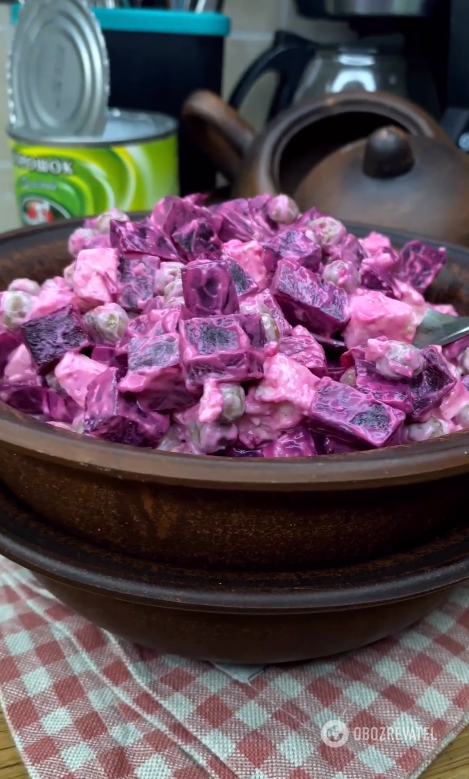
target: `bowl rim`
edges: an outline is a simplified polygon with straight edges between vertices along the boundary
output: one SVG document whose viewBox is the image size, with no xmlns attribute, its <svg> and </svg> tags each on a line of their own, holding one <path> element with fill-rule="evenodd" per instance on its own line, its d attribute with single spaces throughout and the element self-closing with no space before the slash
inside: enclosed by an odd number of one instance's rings
<svg viewBox="0 0 469 779">
<path fill-rule="evenodd" d="M 429 441 L 364 452 L 308 458 L 281 458 L 268 460 L 252 458 L 228 458 L 159 452 L 102 441 L 48 426 L 12 409 L 0 400 L 0 442 L 10 450 L 71 468 L 103 473 L 115 478 L 221 490 L 272 491 L 300 491 L 355 490 L 426 482 L 464 473 L 469 470 L 469 430 Z M 27 235 L 49 235 L 69 228 L 70 232 L 82 223 L 84 219 L 73 219 L 44 226 L 21 228 L 0 235 L 0 245 Z M 466 258 L 469 268 L 469 248 L 422 237 L 425 242 L 438 246 L 443 245 L 453 254 Z M 404 232 L 386 230 L 387 234 L 398 243 L 421 238 Z M 346 226 L 359 234 L 378 229 L 375 225 L 355 224 Z M 134 214 L 138 219 L 143 214 Z"/>
<path fill-rule="evenodd" d="M 223 613 L 306 613 L 326 611 L 339 611 L 384 605 L 420 597 L 458 585 L 469 578 L 469 528 L 460 528 L 441 538 L 418 546 L 412 552 L 404 551 L 369 562 L 344 567 L 295 572 L 254 572 L 210 571 L 172 566 L 117 553 L 110 553 L 89 542 L 75 538 L 60 530 L 42 524 L 30 508 L 10 515 L 9 504 L 16 508 L 21 504 L 0 486 L 0 550 L 6 557 L 36 573 L 76 588 L 125 601 L 181 610 L 208 611 Z"/>
</svg>

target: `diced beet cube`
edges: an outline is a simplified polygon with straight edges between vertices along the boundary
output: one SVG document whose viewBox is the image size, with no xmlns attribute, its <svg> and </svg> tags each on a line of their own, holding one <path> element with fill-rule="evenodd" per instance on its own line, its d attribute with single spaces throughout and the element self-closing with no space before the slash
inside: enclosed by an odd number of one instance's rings
<svg viewBox="0 0 469 779">
<path fill-rule="evenodd" d="M 330 262 L 340 260 L 344 262 L 351 262 L 357 269 L 365 257 L 366 253 L 361 244 L 356 237 L 349 233 L 340 243 L 329 247 L 327 253 L 327 257 Z"/>
<path fill-rule="evenodd" d="M 269 273 L 273 275 L 277 267 L 278 261 L 282 259 L 292 261 L 313 271 L 319 270 L 322 260 L 322 251 L 320 246 L 305 235 L 305 233 L 298 230 L 290 229 L 284 229 L 273 237 L 264 245 L 265 255 L 265 264 Z"/>
<path fill-rule="evenodd" d="M 241 325 L 248 337 L 251 345 L 253 349 L 262 349 L 268 341 L 262 319 L 259 314 L 239 314 L 238 318 Z"/>
<path fill-rule="evenodd" d="M 166 333 L 177 332 L 179 323 L 181 316 L 181 307 L 172 308 L 154 309 L 133 319 L 128 325 L 125 338 L 122 342 L 127 341 L 134 337 L 163 335 Z"/>
<path fill-rule="evenodd" d="M 225 258 L 225 261 L 228 267 L 233 280 L 239 301 L 249 295 L 252 295 L 258 292 L 259 288 L 255 281 L 251 278 L 244 268 L 235 261 L 230 258 Z"/>
<path fill-rule="evenodd" d="M 365 258 L 362 263 L 360 269 L 360 274 L 361 284 L 368 289 L 381 291 L 386 296 L 400 300 L 402 296 L 401 292 L 392 272 L 385 264 L 378 261 L 378 255 L 369 258 Z"/>
<path fill-rule="evenodd" d="M 315 445 L 312 435 L 306 427 L 300 426 L 283 434 L 278 440 L 266 444 L 263 448 L 263 456 L 266 458 L 307 457 L 314 457 L 317 453 Z"/>
<path fill-rule="evenodd" d="M 166 376 L 162 375 L 159 377 L 158 388 L 153 388 L 137 394 L 137 404 L 144 412 L 153 412 L 176 411 L 187 407 L 197 402 L 201 395 L 201 391 L 188 391 L 181 373 L 180 377 L 167 374 Z"/>
<path fill-rule="evenodd" d="M 307 330 L 301 326 L 296 326 L 293 330 L 291 335 L 282 338 L 279 345 L 279 351 L 307 368 L 318 377 L 322 377 L 328 374 L 325 354 L 323 348 Z"/>
<path fill-rule="evenodd" d="M 94 380 L 89 386 L 86 401 L 84 423 L 84 432 L 92 436 L 116 443 L 152 448 L 157 446 L 169 427 L 169 417 L 155 413 L 145 412 L 140 409 L 132 397 L 124 395 L 118 391 L 118 371 L 114 368 L 109 368 Z"/>
<path fill-rule="evenodd" d="M 175 244 L 179 249 L 181 254 L 188 263 L 203 255 L 214 255 L 214 258 L 219 257 L 221 250 L 221 242 L 210 223 L 205 219 L 194 219 L 173 233 L 173 240 Z"/>
<path fill-rule="evenodd" d="M 156 266 L 148 259 L 127 259 L 119 256 L 118 269 L 117 294 L 116 299 L 119 304 L 124 310 L 136 312 L 142 311 L 145 306 L 153 297 L 153 291 Z"/>
<path fill-rule="evenodd" d="M 440 272 L 445 263 L 447 258 L 446 249 L 442 248 L 435 248 L 427 245 L 417 240 L 407 243 L 402 249 L 400 254 L 402 263 L 401 268 L 398 273 L 398 277 L 402 280 L 408 283 L 423 294 L 428 287 L 432 284 Z"/>
<path fill-rule="evenodd" d="M 0 376 L 3 374 L 9 358 L 12 353 L 19 345 L 20 341 L 18 333 L 4 332 L 0 334 Z"/>
<path fill-rule="evenodd" d="M 438 406 L 446 395 L 453 390 L 456 385 L 456 379 L 451 372 L 450 368 L 437 347 L 430 346 L 420 350 L 425 360 L 423 371 L 411 381 L 411 388 L 413 408 L 411 417 L 411 421 L 420 422 L 426 421 L 431 414 L 432 410 Z"/>
<path fill-rule="evenodd" d="M 250 201 L 244 199 L 240 199 L 228 201 L 216 206 L 215 213 L 223 218 L 222 224 L 219 233 L 221 240 L 225 242 L 236 239 L 246 242 L 253 240 L 258 240 L 267 239 L 274 234 L 274 230 L 268 223 L 262 211 L 266 210 L 262 207 L 268 202 L 264 199 L 259 209 L 259 202 L 254 199 Z"/>
<path fill-rule="evenodd" d="M 352 387 L 336 382 L 327 377 L 322 379 L 316 388 L 316 394 L 309 412 L 309 423 L 313 431 L 331 436 L 361 448 L 368 446 L 375 448 L 383 447 L 403 423 L 405 417 L 404 413 L 400 411 L 368 397 Z"/>
<path fill-rule="evenodd" d="M 215 261 L 200 259 L 188 264 L 182 271 L 182 284 L 185 304 L 191 316 L 200 317 L 229 314 L 233 314 L 239 311 L 239 303 L 234 282 L 229 267 L 226 262 L 219 260 Z"/>
<path fill-rule="evenodd" d="M 296 324 L 304 324 L 314 333 L 326 336 L 330 336 L 344 328 L 348 321 L 350 316 L 347 293 L 333 284 L 325 281 L 318 275 L 290 261 L 280 260 L 271 287 L 271 291 L 278 302 L 289 322 Z"/>
<path fill-rule="evenodd" d="M 150 389 L 163 389 L 167 390 L 172 382 L 182 382 L 182 376 L 180 358 L 179 334 L 175 333 L 162 335 L 134 338 L 128 344 L 128 372 L 119 385 L 120 392 L 131 392 L 138 393 Z"/>
<path fill-rule="evenodd" d="M 406 415 L 410 414 L 413 408 L 410 384 L 408 380 L 402 379 L 403 380 L 388 379 L 379 374 L 372 363 L 365 360 L 358 359 L 355 363 L 356 377 L 356 388 L 362 392 L 381 402 L 400 410 Z"/>
<path fill-rule="evenodd" d="M 294 228 L 299 230 L 305 231 L 310 228 L 311 224 L 316 220 L 324 216 L 319 210 L 314 207 L 312 207 L 297 218 L 293 224 Z"/>
<path fill-rule="evenodd" d="M 186 386 L 191 389 L 201 386 L 206 378 L 215 378 L 225 381 L 243 381 L 249 378 L 259 378 L 262 373 L 252 376 L 252 350 L 249 338 L 236 315 L 205 318 L 195 318 L 180 322 L 180 330 L 182 341 L 181 355 L 186 377 Z"/>
<path fill-rule="evenodd" d="M 68 351 L 77 351 L 92 345 L 81 317 L 73 307 L 69 305 L 44 317 L 34 319 L 22 325 L 22 332 L 24 340 L 40 372 L 44 373 Z"/>
<path fill-rule="evenodd" d="M 130 254 L 131 255 L 151 255 L 159 258 L 160 255 L 157 249 L 157 233 L 154 227 L 149 221 L 145 222 L 123 222 L 115 220 L 110 220 L 110 236 L 111 246 L 117 250 L 120 255 Z"/>
<path fill-rule="evenodd" d="M 112 364 L 115 358 L 116 354 L 116 347 L 114 346 L 102 344 L 97 344 L 93 349 L 91 353 L 91 359 L 97 362 L 100 362 L 108 365 L 108 366 Z"/>
</svg>

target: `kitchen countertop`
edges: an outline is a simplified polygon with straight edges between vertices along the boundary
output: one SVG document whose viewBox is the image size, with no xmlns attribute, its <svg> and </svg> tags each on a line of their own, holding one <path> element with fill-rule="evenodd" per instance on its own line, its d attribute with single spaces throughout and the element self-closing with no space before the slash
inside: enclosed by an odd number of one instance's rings
<svg viewBox="0 0 469 779">
<path fill-rule="evenodd" d="M 422 775 L 421 779 L 466 779 L 469 775 L 469 727 L 467 727 L 453 743 L 447 747 L 429 769 Z M 15 748 L 3 715 L 0 709 L 0 779 L 30 779 Z"/>
</svg>

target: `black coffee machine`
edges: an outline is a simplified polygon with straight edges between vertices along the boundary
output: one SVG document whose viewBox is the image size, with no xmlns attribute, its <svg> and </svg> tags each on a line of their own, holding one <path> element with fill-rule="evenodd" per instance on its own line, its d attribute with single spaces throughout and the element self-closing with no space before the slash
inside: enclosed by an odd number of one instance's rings
<svg viewBox="0 0 469 779">
<path fill-rule="evenodd" d="M 276 34 L 273 46 L 252 64 L 235 89 L 230 99 L 232 105 L 238 109 L 255 82 L 267 71 L 277 72 L 277 84 L 269 111 L 269 119 L 293 103 L 303 99 L 314 99 L 317 93 L 360 87 L 373 91 L 383 89 L 396 92 L 418 103 L 440 121 L 446 131 L 460 147 L 469 152 L 469 63 L 467 37 L 469 26 L 469 0 L 295 0 L 300 14 L 312 18 L 346 21 L 354 35 L 353 44 L 321 46 L 300 36 L 281 31 Z"/>
</svg>

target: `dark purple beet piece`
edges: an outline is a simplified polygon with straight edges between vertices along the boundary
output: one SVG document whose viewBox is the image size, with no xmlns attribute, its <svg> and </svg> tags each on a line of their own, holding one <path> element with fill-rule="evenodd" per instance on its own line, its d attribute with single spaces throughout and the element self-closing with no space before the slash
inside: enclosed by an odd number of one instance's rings
<svg viewBox="0 0 469 779">
<path fill-rule="evenodd" d="M 409 284 L 423 294 L 436 278 L 445 264 L 447 258 L 446 249 L 442 248 L 437 249 L 427 245 L 420 241 L 416 240 L 407 243 L 402 249 L 400 254 L 402 264 L 400 269 L 397 274 L 399 279 Z"/>
<path fill-rule="evenodd" d="M 205 219 L 195 219 L 183 226 L 173 233 L 173 239 L 174 243 L 179 250 L 180 261 L 192 262 L 202 255 L 213 255 L 213 258 L 219 257 L 221 252 L 221 242 L 211 224 Z"/>
<path fill-rule="evenodd" d="M 301 326 L 297 326 L 293 331 L 291 335 L 282 338 L 279 345 L 279 351 L 307 368 L 313 373 L 319 377 L 325 376 L 328 372 L 324 350 L 307 330 Z"/>
<path fill-rule="evenodd" d="M 111 220 L 110 225 L 110 238 L 111 246 L 118 250 L 119 254 L 141 254 L 146 255 L 159 256 L 157 249 L 157 235 L 153 226 L 148 222 L 134 222 L 130 221 L 126 222 Z"/>
<path fill-rule="evenodd" d="M 295 324 L 303 324 L 314 333 L 328 337 L 344 328 L 350 316 L 348 298 L 347 293 L 333 284 L 325 281 L 319 276 L 291 261 L 280 260 L 271 285 L 271 291 L 278 302 L 289 322 Z"/>
<path fill-rule="evenodd" d="M 138 393 L 152 389 L 170 394 L 173 384 L 179 384 L 183 381 L 180 355 L 179 334 L 175 333 L 161 335 L 133 338 L 128 345 L 128 372 L 119 385 L 119 391 L 124 392 L 131 392 Z"/>
<path fill-rule="evenodd" d="M 265 265 L 270 274 L 275 273 L 279 259 L 290 260 L 313 271 L 319 270 L 322 259 L 322 250 L 320 246 L 308 238 L 303 231 L 291 229 L 285 229 L 277 233 L 277 234 L 264 244 L 265 256 Z"/>
<path fill-rule="evenodd" d="M 70 397 L 61 395 L 49 388 L 24 384 L 11 384 L 3 381 L 0 386 L 0 398 L 14 409 L 26 414 L 44 417 L 48 420 L 67 423 L 71 423 L 80 410 L 78 404 Z"/>
<path fill-rule="evenodd" d="M 399 300 L 402 298 L 402 294 L 392 274 L 387 270 L 374 262 L 374 257 L 364 259 L 360 269 L 360 276 L 361 284 L 368 289 L 380 291 L 387 296 Z"/>
<path fill-rule="evenodd" d="M 10 355 L 20 344 L 20 340 L 17 333 L 4 332 L 0 334 L 0 376 L 2 376 Z"/>
<path fill-rule="evenodd" d="M 33 319 L 23 324 L 21 328 L 25 344 L 29 350 L 36 365 L 41 373 L 46 373 L 67 351 L 77 351 L 91 345 L 91 341 L 86 331 L 82 318 L 73 306 L 69 305 L 45 316 Z"/>
<path fill-rule="evenodd" d="M 317 456 L 317 452 L 312 434 L 305 426 L 300 426 L 284 433 L 278 440 L 266 444 L 263 448 L 263 456 L 266 458 L 307 457 Z"/>
<path fill-rule="evenodd" d="M 116 347 L 102 344 L 97 344 L 93 349 L 90 356 L 95 361 L 110 365 L 115 358 L 116 354 Z"/>
<path fill-rule="evenodd" d="M 356 375 L 356 388 L 365 394 L 369 395 L 376 400 L 400 410 L 406 415 L 410 414 L 413 408 L 410 382 L 405 380 L 393 380 L 387 379 L 379 374 L 372 363 L 362 359 L 357 359 L 355 363 Z"/>
<path fill-rule="evenodd" d="M 118 281 L 116 301 L 119 305 L 127 311 L 136 312 L 141 312 L 146 305 L 153 297 L 153 286 L 156 267 L 150 261 L 142 258 L 138 259 L 127 259 L 121 256 L 118 263 Z"/>
<path fill-rule="evenodd" d="M 330 247 L 328 251 L 328 260 L 331 262 L 337 260 L 341 260 L 345 262 L 352 262 L 357 267 L 358 267 L 366 255 L 365 251 L 356 237 L 351 234 L 348 234 L 340 244 Z"/>
<path fill-rule="evenodd" d="M 313 437 L 318 455 L 333 455 L 348 454 L 357 451 L 356 448 L 337 439 L 331 436 L 327 436 L 316 432 Z M 371 447 L 360 446 L 360 451 Z"/>
<path fill-rule="evenodd" d="M 220 241 L 225 242 L 236 239 L 246 242 L 253 240 L 266 240 L 274 234 L 274 230 L 268 223 L 255 204 L 245 199 L 236 199 L 218 205 L 214 210 L 215 214 L 223 219 L 219 233 Z"/>
<path fill-rule="evenodd" d="M 248 337 L 251 345 L 255 349 L 262 349 L 266 345 L 268 341 L 264 326 L 260 315 L 256 314 L 239 314 L 237 318 Z"/>
<path fill-rule="evenodd" d="M 438 406 L 442 400 L 456 385 L 456 379 L 452 374 L 447 363 L 435 345 L 420 350 L 425 359 L 423 371 L 410 382 L 413 408 L 410 420 L 418 422 L 427 420 L 432 410 Z"/>
<path fill-rule="evenodd" d="M 84 432 L 92 436 L 116 443 L 131 445 L 140 447 L 155 448 L 169 428 L 169 417 L 156 413 L 145 412 L 138 407 L 132 396 L 120 394 L 117 387 L 118 381 L 117 369 L 110 368 L 101 374 L 89 385 L 85 407 Z"/>
<path fill-rule="evenodd" d="M 241 299 L 248 295 L 254 294 L 260 290 L 258 286 L 247 272 L 235 261 L 227 257 L 225 261 L 228 267 L 233 280 L 238 298 Z"/>
<path fill-rule="evenodd" d="M 233 314 L 239 311 L 239 303 L 234 282 L 228 265 L 225 261 L 219 260 L 214 261 L 202 259 L 190 263 L 182 271 L 182 285 L 185 304 L 191 316 L 196 317 L 204 317 L 218 315 Z"/>
<path fill-rule="evenodd" d="M 240 446 L 230 446 L 225 451 L 225 456 L 239 458 L 260 458 L 264 457 L 263 449 L 246 449 Z"/>
<path fill-rule="evenodd" d="M 174 234 L 189 223 L 195 220 L 204 220 L 209 223 L 216 235 L 218 233 L 222 223 L 222 217 L 213 212 L 191 197 L 181 198 L 173 196 L 167 196 L 157 203 L 153 210 L 151 217 L 151 223 L 161 231 L 171 243 Z"/>
<path fill-rule="evenodd" d="M 309 423 L 313 431 L 333 437 L 361 448 L 368 446 L 375 448 L 383 447 L 404 421 L 405 415 L 400 411 L 368 397 L 350 386 L 338 383 L 326 377 L 317 385 L 315 397 L 309 413 Z"/>
<path fill-rule="evenodd" d="M 204 380 L 208 378 L 215 378 L 224 381 L 243 381 L 249 378 L 258 378 L 262 377 L 262 371 L 253 371 L 252 360 L 253 352 L 249 338 L 236 315 L 205 318 L 195 318 L 180 322 L 180 330 L 182 341 L 181 352 L 183 364 L 186 376 L 186 386 L 191 390 L 203 385 Z"/>
</svg>

